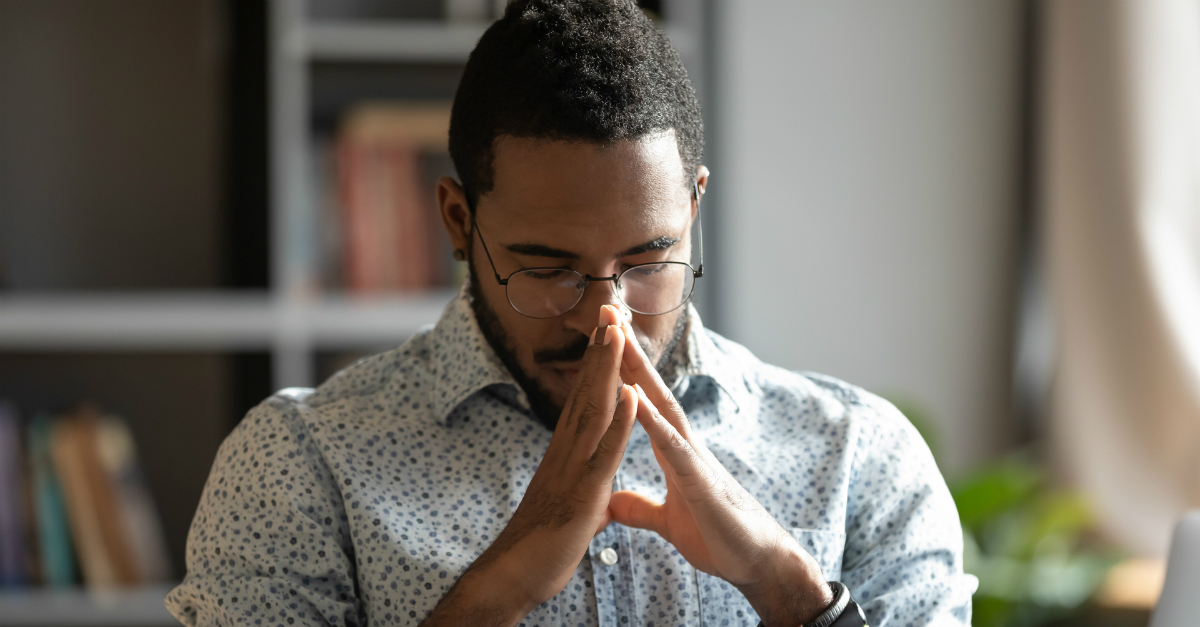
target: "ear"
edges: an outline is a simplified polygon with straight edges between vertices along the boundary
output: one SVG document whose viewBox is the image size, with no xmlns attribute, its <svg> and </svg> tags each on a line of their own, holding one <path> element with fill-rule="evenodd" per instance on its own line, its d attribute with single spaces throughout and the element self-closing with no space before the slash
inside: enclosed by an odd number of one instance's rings
<svg viewBox="0 0 1200 627">
<path fill-rule="evenodd" d="M 469 207 L 465 195 L 465 191 L 459 183 L 450 177 L 441 177 L 437 183 L 437 199 L 442 220 L 454 250 L 468 251 L 471 244 L 471 219 Z"/>
<path fill-rule="evenodd" d="M 699 200 L 703 198 L 709 181 L 710 171 L 706 166 L 702 165 L 697 167 L 696 182 L 700 198 L 697 199 L 696 205 L 699 206 Z"/>
</svg>

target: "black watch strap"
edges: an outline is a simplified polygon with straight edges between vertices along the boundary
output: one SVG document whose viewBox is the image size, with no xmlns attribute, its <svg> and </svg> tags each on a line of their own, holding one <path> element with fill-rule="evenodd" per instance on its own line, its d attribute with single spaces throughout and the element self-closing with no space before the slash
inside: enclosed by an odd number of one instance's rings
<svg viewBox="0 0 1200 627">
<path fill-rule="evenodd" d="M 848 603 L 840 615 L 829 627 L 868 627 L 865 615 L 860 606 L 850 597 Z"/>
<path fill-rule="evenodd" d="M 824 612 L 814 619 L 799 627 L 868 627 L 862 610 L 852 598 L 847 587 L 840 582 L 831 581 L 827 583 L 834 595 L 834 601 Z M 759 622 L 759 627 L 764 627 L 763 623 Z"/>
</svg>

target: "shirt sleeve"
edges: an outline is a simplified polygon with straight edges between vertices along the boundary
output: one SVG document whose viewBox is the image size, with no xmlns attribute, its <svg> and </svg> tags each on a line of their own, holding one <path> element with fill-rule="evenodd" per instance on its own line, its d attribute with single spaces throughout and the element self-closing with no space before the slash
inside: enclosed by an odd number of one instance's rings
<svg viewBox="0 0 1200 627">
<path fill-rule="evenodd" d="M 280 393 L 254 408 L 222 444 L 188 535 L 185 580 L 168 594 L 165 602 L 170 612 L 185 625 L 363 625 L 363 609 L 356 595 L 356 577 L 348 523 L 339 487 L 300 417 L 305 405 L 296 399 Z"/>
<path fill-rule="evenodd" d="M 860 409 L 865 412 L 852 471 L 842 580 L 866 614 L 871 627 L 970 626 L 972 596 L 978 580 L 962 571 L 962 532 L 955 504 L 924 440 L 901 413 L 881 398 L 868 395 Z"/>
</svg>

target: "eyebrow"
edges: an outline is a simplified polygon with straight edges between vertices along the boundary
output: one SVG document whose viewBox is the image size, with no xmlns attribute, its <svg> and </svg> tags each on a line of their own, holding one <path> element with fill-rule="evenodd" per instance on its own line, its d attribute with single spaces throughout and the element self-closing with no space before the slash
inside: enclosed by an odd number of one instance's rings
<svg viewBox="0 0 1200 627">
<path fill-rule="evenodd" d="M 661 236 L 653 240 L 633 247 L 624 251 L 617 255 L 619 257 L 631 256 L 647 252 L 668 249 L 672 247 L 681 240 L 677 237 Z"/>
<path fill-rule="evenodd" d="M 580 256 L 576 253 L 539 244 L 525 243 L 508 244 L 505 248 L 511 252 L 519 255 L 549 258 L 578 260 Z M 681 240 L 677 237 L 661 236 L 655 239 L 633 247 L 619 253 L 617 257 L 633 256 L 647 252 L 667 249 L 672 247 Z"/>
</svg>

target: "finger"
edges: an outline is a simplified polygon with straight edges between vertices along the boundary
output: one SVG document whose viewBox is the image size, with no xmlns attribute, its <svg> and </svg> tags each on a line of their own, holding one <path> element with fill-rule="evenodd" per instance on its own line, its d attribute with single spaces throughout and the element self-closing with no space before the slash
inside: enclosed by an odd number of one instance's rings
<svg viewBox="0 0 1200 627">
<path fill-rule="evenodd" d="M 603 531 L 613 520 L 610 510 L 606 508 L 602 515 L 601 519 L 596 528 L 593 534 L 594 537 Z"/>
<path fill-rule="evenodd" d="M 626 317 L 618 307 L 611 305 L 605 305 L 601 307 L 598 322 L 598 327 L 603 327 L 611 325 L 621 326 L 626 321 Z"/>
<path fill-rule="evenodd" d="M 618 326 L 610 325 L 604 329 L 603 343 L 593 344 L 587 351 L 594 352 L 594 360 L 591 367 L 585 372 L 581 372 L 580 391 L 572 412 L 575 423 L 574 435 L 582 453 L 589 457 L 594 450 L 600 438 L 608 427 L 617 403 L 620 386 L 619 368 L 625 343 L 623 334 Z M 598 330 L 596 338 L 600 342 L 601 336 Z"/>
<path fill-rule="evenodd" d="M 622 385 L 619 400 L 608 427 L 588 462 L 588 470 L 603 481 L 610 483 L 615 475 L 623 458 L 625 449 L 634 423 L 638 405 L 638 398 L 634 389 L 627 385 Z"/>
<path fill-rule="evenodd" d="M 634 340 L 633 344 L 635 348 L 633 357 L 624 357 L 622 365 L 622 377 L 626 382 L 640 386 L 650 401 L 688 442 L 693 440 L 690 423 L 685 412 L 673 395 L 670 389 L 661 378 L 656 368 L 650 362 L 638 343 Z M 627 336 L 634 334 L 631 325 L 627 322 L 623 327 Z M 628 346 L 625 355 L 629 355 Z"/>
<path fill-rule="evenodd" d="M 634 349 L 631 353 L 625 355 L 622 364 L 636 382 L 646 389 L 651 399 L 654 399 L 654 393 L 670 395 L 670 392 L 654 365 L 644 351 L 641 345 L 636 340 L 636 335 L 630 322 L 625 322 L 622 326 L 622 330 L 629 336 L 634 336 L 630 347 Z"/>
<path fill-rule="evenodd" d="M 605 343 L 607 326 L 602 325 L 593 330 L 589 337 L 588 346 L 589 350 L 585 351 L 582 366 L 575 383 L 572 387 L 559 420 L 565 425 L 573 424 L 581 412 L 575 410 L 575 405 L 578 399 L 587 397 L 590 392 L 594 378 L 593 374 L 597 365 L 598 357 L 602 352 L 590 350 L 592 346 Z M 603 306 L 601 310 L 601 321 L 617 317 L 610 313 L 605 314 L 605 310 L 610 306 Z M 574 431 L 567 429 L 563 431 Z"/>
<path fill-rule="evenodd" d="M 626 351 L 623 357 L 623 368 L 632 374 L 638 374 L 645 368 L 649 361 L 637 339 L 636 335 L 629 320 L 624 320 L 621 325 L 626 335 L 627 339 Z"/>
<path fill-rule="evenodd" d="M 629 320 L 622 324 L 628 339 L 623 359 L 622 377 L 643 388 L 653 404 L 694 448 L 701 455 L 712 464 L 719 466 L 719 462 L 703 442 L 696 438 L 687 415 L 646 355 L 637 340 Z M 649 381 L 649 387 L 642 382 Z M 635 371 L 641 374 L 630 374 Z M 629 368 L 633 363 L 633 371 Z"/>
<path fill-rule="evenodd" d="M 580 391 L 585 381 L 590 381 L 590 377 L 585 377 L 585 373 L 590 372 L 594 362 L 595 352 L 588 350 L 584 355 L 580 370 L 564 404 L 558 423 L 558 428 L 554 429 L 556 434 L 560 432 L 564 433 L 573 432 L 572 427 L 576 413 L 574 410 L 576 401 L 581 395 Z M 602 333 L 604 329 L 593 329 L 589 339 L 588 347 L 596 343 L 595 339 L 598 332 Z"/>
<path fill-rule="evenodd" d="M 612 521 L 631 527 L 650 530 L 657 533 L 669 542 L 666 525 L 664 524 L 665 514 L 664 506 L 655 502 L 646 496 L 630 491 L 620 491 L 612 494 L 609 503 L 609 509 Z"/>
<path fill-rule="evenodd" d="M 724 469 L 720 462 L 701 438 L 696 437 L 695 433 L 691 430 L 690 422 L 682 408 L 675 400 L 672 394 L 669 400 L 669 406 L 675 408 L 681 418 L 677 420 L 667 419 L 674 426 L 681 423 L 687 428 L 682 430 L 676 427 L 676 431 L 680 431 L 685 440 L 691 445 L 692 449 L 706 461 L 710 467 Z M 670 477 L 669 467 L 661 458 L 661 454 L 654 446 L 659 464 Z M 651 401 L 651 405 L 657 410 L 658 406 Z M 660 415 L 666 414 L 660 410 Z"/>
<path fill-rule="evenodd" d="M 625 318 L 617 308 L 611 305 L 606 305 L 601 307 L 600 313 L 598 318 L 599 326 L 592 332 L 589 346 L 596 344 L 603 344 L 607 335 L 607 327 L 614 325 L 619 327 Z"/>
<path fill-rule="evenodd" d="M 643 426 L 657 450 L 661 455 L 660 464 L 666 471 L 668 466 L 673 475 L 677 486 L 687 499 L 691 486 L 708 484 L 710 480 L 710 472 L 704 461 L 691 445 L 677 430 L 655 407 L 641 387 L 635 384 L 635 389 L 638 393 L 637 419 Z M 662 460 L 666 460 L 666 466 L 662 465 Z"/>
<path fill-rule="evenodd" d="M 669 490 L 673 488 L 677 489 L 675 482 L 674 474 L 669 463 L 665 460 L 661 451 L 655 443 L 651 440 L 651 447 L 657 463 L 664 475 L 665 482 Z"/>
</svg>

